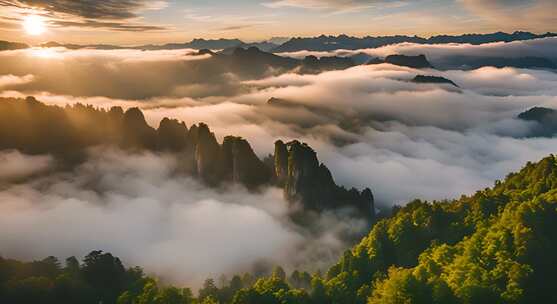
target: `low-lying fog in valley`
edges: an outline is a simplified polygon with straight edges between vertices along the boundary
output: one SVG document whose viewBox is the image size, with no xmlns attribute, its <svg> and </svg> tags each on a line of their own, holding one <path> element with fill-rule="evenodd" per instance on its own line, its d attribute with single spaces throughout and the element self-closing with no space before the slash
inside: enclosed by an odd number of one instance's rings
<svg viewBox="0 0 557 304">
<path fill-rule="evenodd" d="M 484 67 L 477 69 L 455 69 L 450 60 L 459 56 L 554 56 L 557 39 L 547 38 L 533 41 L 480 45 L 415 45 L 407 43 L 370 50 L 342 51 L 331 53 L 302 52 L 282 55 L 301 57 L 308 55 L 350 55 L 365 53 L 373 57 L 398 53 L 410 55 L 425 54 L 436 69 L 419 70 L 387 64 L 359 65 L 348 69 L 309 74 L 269 69 L 258 73 L 238 74 L 198 64 L 210 57 L 193 50 L 168 51 L 33 49 L 0 52 L 0 97 L 23 97 L 32 95 L 44 103 L 58 105 L 81 103 L 109 109 L 113 106 L 141 107 L 149 124 L 156 128 L 163 117 L 177 118 L 189 125 L 206 122 L 221 141 L 227 135 L 241 136 L 248 140 L 261 159 L 273 152 L 275 140 L 298 139 L 311 145 L 331 171 L 337 183 L 351 187 L 372 187 L 378 209 L 384 212 L 415 199 L 436 200 L 452 199 L 489 186 L 526 164 L 555 152 L 557 138 L 532 137 L 537 123 L 517 119 L 517 115 L 534 106 L 557 108 L 557 73 L 551 70 Z M 148 153 L 130 154 L 115 149 L 97 148 L 89 151 L 89 159 L 72 172 L 56 172 L 50 155 L 28 156 L 15 151 L 1 152 L 0 159 L 6 166 L 0 174 L 0 250 L 1 255 L 32 259 L 48 256 L 82 256 L 92 250 L 101 248 L 174 282 L 200 284 L 206 277 L 252 270 L 262 265 L 283 265 L 287 268 L 325 269 L 348 246 L 341 237 L 346 231 L 367 229 L 364 224 L 337 214 L 326 214 L 314 225 L 328 228 L 318 238 L 290 220 L 287 215 L 292 207 L 284 200 L 280 189 L 269 188 L 255 194 L 237 186 L 226 189 L 209 189 L 190 178 L 174 175 L 176 160 L 170 155 Z M 445 77 L 458 85 L 417 83 L 410 81 L 419 74 Z"/>
</svg>

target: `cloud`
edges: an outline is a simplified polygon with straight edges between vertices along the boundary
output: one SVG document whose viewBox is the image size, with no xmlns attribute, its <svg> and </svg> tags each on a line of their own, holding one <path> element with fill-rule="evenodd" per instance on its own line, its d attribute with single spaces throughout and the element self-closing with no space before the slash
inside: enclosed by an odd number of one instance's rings
<svg viewBox="0 0 557 304">
<path fill-rule="evenodd" d="M 416 55 L 425 54 L 428 59 L 436 68 L 443 69 L 460 69 L 467 68 L 466 65 L 479 58 L 508 58 L 537 57 L 546 58 L 557 63 L 557 55 L 554 51 L 557 46 L 557 38 L 546 38 L 522 41 L 504 42 L 500 42 L 477 45 L 463 44 L 439 44 L 431 45 L 408 43 L 395 44 L 377 48 L 354 50 L 338 50 L 330 52 L 322 52 L 304 51 L 289 53 L 281 53 L 282 56 L 289 56 L 295 58 L 303 58 L 309 55 L 314 55 L 318 57 L 329 56 L 351 56 L 361 54 L 366 54 L 371 57 L 378 57 L 383 58 L 391 54 Z"/>
<path fill-rule="evenodd" d="M 273 152 L 273 142 L 277 139 L 300 139 L 309 143 L 317 150 L 322 161 L 330 167 L 337 181 L 343 185 L 363 187 L 371 186 L 379 203 L 383 205 L 401 204 L 415 198 L 437 199 L 452 198 L 490 185 L 510 172 L 519 169 L 527 160 L 535 160 L 549 154 L 557 143 L 554 139 L 524 138 L 536 126 L 516 119 L 519 113 L 533 106 L 557 107 L 554 73 L 544 71 L 488 68 L 471 71 L 425 71 L 385 64 L 356 67 L 348 70 L 328 72 L 316 75 L 287 74 L 243 83 L 245 92 L 231 97 L 195 99 L 184 97 L 159 97 L 144 101 L 93 97 L 76 98 L 71 96 L 48 95 L 38 96 L 41 101 L 57 104 L 81 102 L 106 107 L 115 105 L 143 107 L 148 123 L 156 127 L 163 117 L 175 117 L 189 124 L 207 122 L 220 139 L 227 135 L 239 135 L 248 139 L 261 158 Z M 425 72 L 455 80 L 463 88 L 458 92 L 436 84 L 417 84 L 409 81 L 416 75 Z M 281 98 L 289 103 L 283 105 L 267 105 L 267 100 L 272 97 Z"/>
<path fill-rule="evenodd" d="M 141 20 L 139 13 L 148 10 L 158 10 L 167 7 L 168 3 L 164 1 L 128 0 L 119 1 L 113 0 L 74 1 L 58 0 L 6 0 L 0 2 L 0 6 L 2 6 L 16 11 L 23 15 L 33 11 L 48 17 L 48 22 L 54 26 L 67 27 L 83 27 L 102 28 L 119 31 L 158 31 L 167 29 L 163 26 L 144 24 Z"/>
<path fill-rule="evenodd" d="M 116 150 L 91 150 L 89 159 L 72 172 L 52 172 L 21 183 L 0 189 L 0 230 L 9 232 L 0 236 L 1 255 L 26 259 L 36 259 L 51 255 L 62 257 L 73 255 L 80 257 L 95 249 L 103 249 L 121 257 L 130 265 L 142 265 L 149 272 L 175 283 L 199 286 L 205 278 L 251 270 L 255 264 L 263 262 L 273 265 L 280 264 L 288 268 L 324 266 L 318 262 L 327 264 L 334 260 L 346 245 L 338 236 L 342 232 L 364 228 L 359 223 L 333 216 L 323 216 L 315 225 L 327 225 L 328 231 L 320 235 L 310 234 L 306 229 L 291 222 L 287 216 L 290 206 L 282 199 L 282 190 L 271 188 L 257 194 L 248 192 L 244 189 L 232 187 L 225 190 L 208 189 L 187 177 L 176 174 L 177 160 L 171 155 L 141 154 L 129 154 Z M 6 154 L 19 161 L 30 156 Z"/>
<path fill-rule="evenodd" d="M 0 185 L 6 182 L 11 182 L 20 180 L 45 171 L 52 165 L 52 158 L 49 156 L 32 156 L 24 155 L 17 151 L 0 151 L 0 162 L 3 164 L 0 173 Z"/>
<path fill-rule="evenodd" d="M 247 24 L 243 25 L 233 25 L 216 29 L 218 31 L 233 31 L 250 28 L 255 26 L 255 24 Z"/>
<path fill-rule="evenodd" d="M 556 152 L 557 138 L 530 138 L 536 124 L 515 119 L 519 113 L 534 106 L 557 108 L 556 73 L 540 70 L 484 67 L 476 70 L 419 70 L 386 64 L 363 66 L 311 75 L 269 73 L 259 77 L 245 79 L 230 72 L 219 77 L 195 68 L 198 61 L 181 51 L 158 52 L 82 50 L 78 51 L 57 50 L 42 57 L 21 50 L 0 54 L 0 75 L 34 75 L 32 82 L 1 89 L 0 95 L 24 97 L 33 94 L 46 103 L 60 105 L 79 102 L 106 108 L 114 105 L 142 107 L 149 124 L 157 127 L 162 117 L 173 117 L 191 124 L 206 121 L 221 140 L 226 135 L 242 136 L 250 142 L 261 158 L 273 152 L 273 141 L 299 139 L 310 144 L 330 169 L 338 183 L 348 186 L 371 187 L 380 206 L 386 208 L 418 198 L 436 200 L 458 197 L 489 186 L 525 164 Z M 10 199 L 0 200 L 30 206 L 8 214 L 18 222 L 0 219 L 0 230 L 21 232 L 22 238 L 4 236 L 2 251 L 28 258 L 50 255 L 82 255 L 92 248 L 110 250 L 130 261 L 177 281 L 199 281 L 209 274 L 246 269 L 262 256 L 271 256 L 271 261 L 292 265 L 317 261 L 327 264 L 344 245 L 338 236 L 343 231 L 359 228 L 360 224 L 344 220 L 341 214 L 329 214 L 317 220 L 318 231 L 331 232 L 310 243 L 307 231 L 289 222 L 285 215 L 288 211 L 279 190 L 271 188 L 259 194 L 248 193 L 242 189 L 206 189 L 190 179 L 175 174 L 172 157 L 161 155 L 129 155 L 113 153 L 95 153 L 80 170 L 64 175 L 44 171 L 31 175 L 32 181 L 6 188 L 1 193 Z M 544 39 L 525 42 L 478 46 L 464 45 L 425 46 L 405 44 L 361 51 L 374 57 L 393 53 L 414 54 L 425 53 L 436 65 L 453 56 L 549 56 L 556 40 Z M 245 214 L 251 226 L 266 232 L 270 241 L 245 238 L 245 229 L 230 220 Z M 438 84 L 418 84 L 411 81 L 418 74 L 442 76 L 459 83 L 460 89 Z M 225 253 L 230 257 L 220 264 L 206 265 L 198 256 Z M 244 237 L 238 243 L 253 255 L 236 255 L 241 250 L 229 243 L 231 239 Z M 43 244 L 43 230 L 58 238 L 52 244 Z M 104 241 L 94 236 L 108 234 L 108 229 L 114 236 Z M 222 221 L 230 230 L 216 235 Z M 308 241 L 303 255 L 294 255 Z M 280 98 L 279 102 L 268 104 L 270 97 Z M 106 229 L 94 224 L 107 220 Z M 203 241 L 220 250 L 208 250 Z M 46 202 L 38 209 L 33 207 L 37 202 Z M 302 260 L 285 258 L 297 256 Z"/>
<path fill-rule="evenodd" d="M 9 87 L 18 85 L 22 84 L 26 84 L 31 82 L 34 80 L 34 76 L 29 74 L 27 75 L 22 76 L 8 75 L 0 75 L 0 89 L 5 89 Z"/>
<path fill-rule="evenodd" d="M 407 1 L 399 0 L 323 0 L 274 0 L 276 1 L 264 3 L 263 5 L 271 8 L 292 7 L 302 8 L 314 10 L 333 10 L 340 13 L 356 12 L 380 6 L 391 6 L 395 5 L 397 6 L 402 5 Z"/>
<path fill-rule="evenodd" d="M 30 71 L 35 71 L 33 82 L 18 85 L 18 89 L 35 93 L 45 91 L 57 94 L 79 96 L 104 96 L 113 98 L 136 99 L 144 99 L 152 97 L 184 95 L 195 96 L 220 95 L 234 93 L 235 88 L 231 86 L 236 80 L 224 71 L 222 67 L 208 65 L 207 72 L 197 66 L 205 64 L 206 59 L 211 55 L 192 55 L 198 51 L 191 50 L 153 51 L 129 50 L 88 50 L 44 49 L 39 48 L 17 51 L 1 52 L 0 57 L 0 75 L 26 75 Z M 197 70 L 196 74 L 190 71 Z"/>
</svg>

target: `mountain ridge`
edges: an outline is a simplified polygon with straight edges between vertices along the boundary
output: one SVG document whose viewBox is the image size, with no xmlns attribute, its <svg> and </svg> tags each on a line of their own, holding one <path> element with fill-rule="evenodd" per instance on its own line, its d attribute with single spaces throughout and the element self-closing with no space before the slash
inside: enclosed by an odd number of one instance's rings
<svg viewBox="0 0 557 304">
<path fill-rule="evenodd" d="M 248 43 L 238 39 L 210 39 L 196 38 L 186 42 L 173 42 L 159 45 L 151 44 L 131 46 L 125 46 L 106 44 L 87 44 L 83 45 L 51 41 L 38 45 L 44 47 L 66 47 L 72 49 L 86 48 L 99 49 L 125 49 L 158 50 L 184 49 L 189 48 L 200 50 L 205 49 L 222 49 L 239 47 L 248 48 L 254 46 L 266 51 L 275 53 L 292 52 L 305 50 L 310 51 L 332 51 L 342 49 L 354 50 L 358 49 L 373 48 L 394 44 L 407 42 L 421 44 L 465 43 L 477 45 L 487 43 L 521 41 L 553 37 L 557 37 L 557 33 L 548 32 L 541 34 L 537 34 L 530 32 L 516 31 L 512 33 L 498 32 L 483 34 L 441 35 L 432 36 L 428 38 L 416 36 L 399 35 L 385 36 L 369 36 L 359 37 L 342 34 L 337 36 L 329 36 L 325 35 L 310 37 L 293 37 L 284 42 L 280 44 L 274 42 L 283 42 L 284 38 L 277 40 L 268 40 Z M 7 45 L 8 41 L 1 41 Z"/>
<path fill-rule="evenodd" d="M 201 123 L 187 127 L 182 121 L 166 118 L 161 120 L 158 129 L 148 125 L 141 110 L 137 108 L 131 108 L 125 111 L 119 107 L 113 107 L 107 111 L 79 104 L 63 107 L 44 105 L 31 96 L 24 100 L 0 98 L 0 149 L 15 149 L 28 154 L 52 154 L 72 167 L 81 162 L 87 149 L 96 146 L 115 146 L 132 152 L 145 151 L 174 153 L 179 156 L 182 173 L 196 178 L 210 187 L 217 187 L 229 183 L 242 185 L 253 191 L 265 186 L 283 187 L 285 199 L 292 203 L 301 203 L 305 210 L 318 212 L 346 208 L 354 209 L 353 215 L 371 222 L 375 218 L 374 200 L 370 188 L 360 191 L 353 188 L 349 190 L 336 184 L 330 171 L 317 157 L 317 153 L 306 144 L 296 141 L 285 144 L 280 140 L 275 143 L 275 154 L 271 155 L 272 161 L 260 160 L 246 140 L 237 136 L 225 136 L 222 144 L 218 142 L 215 135 L 206 124 Z"/>
<path fill-rule="evenodd" d="M 487 43 L 520 41 L 551 37 L 557 37 L 557 33 L 534 34 L 530 32 L 525 32 L 517 31 L 512 33 L 497 32 L 486 34 L 467 34 L 451 36 L 452 35 L 441 35 L 424 38 L 417 36 L 393 35 L 395 36 L 366 36 L 361 38 L 347 35 L 331 36 L 322 35 L 317 37 L 301 38 L 302 37 L 293 38 L 276 48 L 271 51 L 279 53 L 286 52 L 295 52 L 304 50 L 311 51 L 332 51 L 341 49 L 354 50 L 359 49 L 374 48 L 406 42 L 420 44 L 468 43 L 477 45 Z"/>
</svg>

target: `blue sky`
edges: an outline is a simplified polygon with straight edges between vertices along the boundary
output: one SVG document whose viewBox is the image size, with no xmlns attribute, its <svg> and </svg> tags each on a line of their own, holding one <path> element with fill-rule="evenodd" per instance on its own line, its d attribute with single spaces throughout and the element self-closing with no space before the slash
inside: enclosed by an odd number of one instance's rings
<svg viewBox="0 0 557 304">
<path fill-rule="evenodd" d="M 314 36 L 322 34 L 345 34 L 358 36 L 399 34 L 428 36 L 439 34 L 525 30 L 538 32 L 557 31 L 557 19 L 553 12 L 557 11 L 557 1 L 551 0 L 334 0 L 172 0 L 72 0 L 69 5 L 67 0 L 8 0 L 0 2 L 0 39 L 34 42 L 49 40 L 82 43 L 94 42 L 128 44 L 186 41 L 196 37 L 211 38 L 239 38 L 247 41 L 268 39 L 274 36 Z M 28 14 L 43 15 L 49 31 L 39 37 L 30 37 L 23 32 L 19 23 Z"/>
</svg>

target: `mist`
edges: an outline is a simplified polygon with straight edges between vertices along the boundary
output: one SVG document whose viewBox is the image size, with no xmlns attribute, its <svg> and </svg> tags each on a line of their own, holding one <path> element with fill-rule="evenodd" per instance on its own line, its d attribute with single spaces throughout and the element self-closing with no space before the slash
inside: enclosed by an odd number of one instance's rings
<svg viewBox="0 0 557 304">
<path fill-rule="evenodd" d="M 88 160 L 71 172 L 55 170 L 55 164 L 51 157 L 26 156 L 14 151 L 0 154 L 0 159 L 10 159 L 14 171 L 20 171 L 20 177 L 26 173 L 28 177 L 16 183 L 7 183 L 9 177 L 5 172 L 0 178 L 3 184 L 0 193 L 0 229 L 5 232 L 0 237 L 1 255 L 30 260 L 52 255 L 60 257 L 76 256 L 82 257 L 92 250 L 102 249 L 121 257 L 131 266 L 142 265 L 148 273 L 155 274 L 164 281 L 198 287 L 206 278 L 252 271 L 256 265 L 270 267 L 280 264 L 287 269 L 302 267 L 315 270 L 325 267 L 335 260 L 347 244 L 339 236 L 343 233 L 362 232 L 366 225 L 355 220 L 342 219 L 340 215 L 323 215 L 314 225 L 327 225 L 327 232 L 317 235 L 293 223 L 287 215 L 294 207 L 284 200 L 280 189 L 268 188 L 259 193 L 254 193 L 233 185 L 222 189 L 209 189 L 189 177 L 177 175 L 177 159 L 170 155 L 147 153 L 133 154 L 109 148 L 97 148 L 90 151 Z M 50 172 L 31 176 L 27 164 L 50 162 Z"/>
<path fill-rule="evenodd" d="M 557 138 L 536 138 L 531 135 L 537 124 L 516 119 L 518 114 L 534 106 L 557 108 L 556 72 L 540 70 L 486 67 L 476 70 L 419 70 L 387 64 L 363 66 L 311 75 L 272 72 L 255 79 L 248 79 L 229 73 L 209 77 L 209 72 L 192 69 L 192 64 L 207 59 L 185 51 L 147 52 L 137 51 L 57 50 L 45 57 L 23 51 L 0 53 L 0 96 L 24 97 L 31 94 L 46 104 L 61 105 L 82 103 L 108 109 L 113 106 L 141 107 L 150 126 L 157 127 L 163 117 L 177 118 L 189 125 L 206 122 L 221 140 L 228 135 L 242 136 L 248 140 L 261 159 L 274 152 L 274 140 L 301 140 L 311 145 L 331 171 L 337 183 L 350 187 L 371 187 L 379 208 L 387 211 L 394 205 L 403 205 L 416 198 L 431 200 L 453 199 L 485 188 L 531 161 L 536 161 L 557 151 Z M 190 178 L 176 174 L 176 160 L 170 155 L 146 153 L 135 154 L 103 148 L 91 150 L 87 161 L 72 172 L 59 172 L 51 155 L 27 156 L 15 151 L 1 152 L 0 159 L 4 165 L 0 174 L 0 229 L 8 232 L 0 237 L 1 256 L 35 259 L 51 255 L 62 257 L 73 255 L 80 257 L 95 249 L 110 251 L 132 265 L 139 265 L 169 281 L 197 286 L 207 277 L 249 271 L 258 263 L 313 270 L 326 268 L 348 246 L 340 237 L 348 232 L 364 231 L 365 225 L 336 213 L 321 215 L 311 227 L 324 232 L 318 237 L 293 223 L 288 216 L 294 207 L 285 202 L 279 189 L 269 187 L 256 194 L 230 184 L 226 189 L 209 189 Z M 454 55 L 487 56 L 502 54 L 509 56 L 551 56 L 556 39 L 476 46 L 460 45 L 431 46 L 404 44 L 372 50 L 357 50 L 376 57 L 399 52 L 410 55 L 426 53 L 435 65 Z M 411 79 L 421 74 L 445 77 L 459 85 L 413 83 Z M 277 98 L 279 103 L 267 103 L 270 98 Z"/>
<path fill-rule="evenodd" d="M 346 57 L 361 54 L 365 54 L 373 58 L 383 58 L 389 55 L 396 54 L 412 56 L 425 54 L 428 59 L 435 67 L 445 69 L 458 69 L 466 59 L 475 58 L 495 57 L 502 58 L 537 57 L 547 58 L 556 62 L 557 56 L 554 51 L 557 46 L 557 38 L 552 38 L 546 38 L 521 41 L 488 43 L 479 45 L 461 44 L 440 44 L 430 45 L 410 43 L 405 43 L 395 44 L 377 48 L 354 50 L 338 50 L 330 52 L 324 52 L 304 51 L 288 53 L 281 53 L 282 56 L 287 56 L 295 58 L 304 58 L 305 56 L 312 55 L 319 57 L 330 56 L 342 56 Z"/>
</svg>

